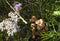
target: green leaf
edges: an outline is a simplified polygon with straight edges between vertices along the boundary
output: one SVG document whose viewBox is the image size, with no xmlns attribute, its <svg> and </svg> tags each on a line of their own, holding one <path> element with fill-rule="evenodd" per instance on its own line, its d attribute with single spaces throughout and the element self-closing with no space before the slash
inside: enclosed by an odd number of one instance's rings
<svg viewBox="0 0 60 41">
<path fill-rule="evenodd" d="M 55 16 L 59 16 L 60 15 L 60 11 L 54 11 L 53 14 Z"/>
</svg>

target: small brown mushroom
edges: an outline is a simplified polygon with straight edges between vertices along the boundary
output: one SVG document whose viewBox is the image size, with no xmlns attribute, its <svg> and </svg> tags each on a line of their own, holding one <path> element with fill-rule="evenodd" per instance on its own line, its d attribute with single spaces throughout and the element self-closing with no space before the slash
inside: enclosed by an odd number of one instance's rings
<svg viewBox="0 0 60 41">
<path fill-rule="evenodd" d="M 35 24 L 33 23 L 31 24 L 32 32 L 32 38 L 35 38 Z"/>
<path fill-rule="evenodd" d="M 35 22 L 37 25 L 37 30 L 42 31 L 40 32 L 44 32 L 48 31 L 48 27 L 47 23 L 45 23 L 43 19 L 40 19 Z"/>
<path fill-rule="evenodd" d="M 40 19 L 36 21 L 38 31 L 39 30 L 40 30 L 45 26 L 44 23 L 43 19 Z"/>
<path fill-rule="evenodd" d="M 34 22 L 38 19 L 37 18 L 36 16 L 32 16 L 30 20 L 30 22 Z"/>
</svg>

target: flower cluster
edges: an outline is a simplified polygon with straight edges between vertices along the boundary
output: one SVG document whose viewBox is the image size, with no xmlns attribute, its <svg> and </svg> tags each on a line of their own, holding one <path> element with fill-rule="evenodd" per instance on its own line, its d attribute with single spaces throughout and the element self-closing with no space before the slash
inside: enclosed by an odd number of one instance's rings
<svg viewBox="0 0 60 41">
<path fill-rule="evenodd" d="M 9 36 L 13 36 L 13 34 L 17 32 L 19 30 L 19 26 L 17 24 L 18 18 L 17 14 L 16 14 L 12 12 L 11 12 L 7 15 L 11 17 L 10 18 L 3 20 L 0 24 L 0 30 L 2 31 L 7 30 L 8 37 Z"/>
</svg>

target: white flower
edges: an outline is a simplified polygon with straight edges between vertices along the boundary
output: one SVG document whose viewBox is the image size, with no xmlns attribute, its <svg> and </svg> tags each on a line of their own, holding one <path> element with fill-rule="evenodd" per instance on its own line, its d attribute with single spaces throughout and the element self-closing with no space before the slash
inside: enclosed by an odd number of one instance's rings
<svg viewBox="0 0 60 41">
<path fill-rule="evenodd" d="M 11 12 L 7 15 L 11 17 L 10 18 L 3 20 L 0 24 L 0 30 L 2 31 L 7 30 L 8 37 L 9 36 L 14 36 L 12 35 L 18 31 L 18 29 L 17 28 L 21 27 L 17 25 L 18 18 L 17 14 L 16 14 L 12 12 Z"/>
</svg>

